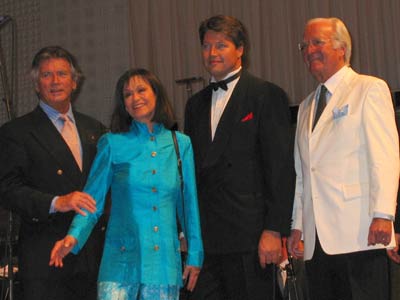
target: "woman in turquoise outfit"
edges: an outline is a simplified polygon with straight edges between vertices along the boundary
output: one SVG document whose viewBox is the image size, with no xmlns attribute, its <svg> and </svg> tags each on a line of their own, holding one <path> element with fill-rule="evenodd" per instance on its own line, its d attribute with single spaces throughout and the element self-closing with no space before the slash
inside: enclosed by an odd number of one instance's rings
<svg viewBox="0 0 400 300">
<path fill-rule="evenodd" d="M 71 225 L 67 236 L 55 244 L 51 256 L 50 264 L 59 267 L 63 266 L 63 258 L 71 251 L 76 254 L 84 245 L 92 229 L 103 212 L 106 197 L 110 188 L 112 202 L 103 255 L 98 278 L 98 299 L 105 300 L 152 299 L 178 299 L 183 280 L 187 280 L 187 290 L 193 290 L 203 259 L 203 248 L 201 238 L 192 146 L 188 137 L 178 132 L 176 133 L 182 162 L 184 185 L 184 206 L 182 203 L 176 153 L 170 129 L 174 121 L 172 110 L 163 87 L 155 75 L 144 69 L 134 69 L 126 72 L 120 77 L 116 87 L 116 108 L 112 118 L 111 133 L 104 135 L 98 143 L 98 151 L 87 182 L 84 191 L 96 201 L 97 212 L 93 213 L 86 212 L 86 216 L 76 215 Z M 181 270 L 180 242 L 178 236 L 177 220 L 179 220 L 188 243 L 188 250 L 185 270 Z"/>
</svg>

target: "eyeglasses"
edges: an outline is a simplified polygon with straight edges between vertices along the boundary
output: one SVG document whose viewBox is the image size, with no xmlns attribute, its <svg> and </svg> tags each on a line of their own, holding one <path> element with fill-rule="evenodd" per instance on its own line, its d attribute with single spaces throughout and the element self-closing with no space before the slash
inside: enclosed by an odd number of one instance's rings
<svg viewBox="0 0 400 300">
<path fill-rule="evenodd" d="M 326 40 L 318 39 L 312 39 L 307 42 L 305 41 L 299 43 L 298 45 L 298 49 L 303 52 L 305 50 L 311 45 L 314 47 L 320 47 L 324 46 L 327 42 Z"/>
</svg>

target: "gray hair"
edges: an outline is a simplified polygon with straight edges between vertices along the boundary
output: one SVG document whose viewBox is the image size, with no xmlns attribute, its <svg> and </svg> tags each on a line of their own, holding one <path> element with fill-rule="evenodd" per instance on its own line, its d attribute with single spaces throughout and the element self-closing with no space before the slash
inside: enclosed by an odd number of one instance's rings
<svg viewBox="0 0 400 300">
<path fill-rule="evenodd" d="M 32 79 L 36 85 L 38 82 L 39 76 L 39 72 L 40 64 L 44 61 L 49 59 L 56 58 L 64 59 L 70 64 L 72 76 L 72 78 L 79 86 L 79 84 L 83 78 L 83 75 L 80 69 L 74 56 L 65 49 L 59 46 L 49 46 L 41 49 L 35 56 L 32 62 L 31 75 Z"/>
<path fill-rule="evenodd" d="M 331 25 L 334 33 L 332 37 L 335 50 L 336 49 L 342 46 L 345 50 L 345 55 L 344 57 L 346 65 L 350 65 L 352 46 L 351 37 L 349 32 L 342 20 L 335 18 L 315 18 L 307 21 L 307 26 L 311 24 L 320 22 L 327 21 L 331 22 Z"/>
</svg>

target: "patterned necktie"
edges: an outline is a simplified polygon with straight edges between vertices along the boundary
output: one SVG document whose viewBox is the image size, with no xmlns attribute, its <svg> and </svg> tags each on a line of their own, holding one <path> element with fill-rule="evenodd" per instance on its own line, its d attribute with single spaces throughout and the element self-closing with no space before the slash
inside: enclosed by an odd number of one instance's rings
<svg viewBox="0 0 400 300">
<path fill-rule="evenodd" d="M 81 170 L 82 170 L 82 164 L 81 151 L 78 136 L 77 130 L 76 128 L 67 115 L 61 114 L 59 118 L 63 121 L 64 124 L 61 133 L 62 136 L 69 147 L 74 157 L 76 162 Z"/>
<path fill-rule="evenodd" d="M 220 88 L 226 91 L 228 89 L 227 84 L 231 82 L 240 76 L 241 71 L 238 72 L 230 77 L 224 80 L 216 82 L 210 82 L 210 87 L 215 91 L 216 91 Z"/>
<path fill-rule="evenodd" d="M 326 106 L 326 96 L 327 88 L 323 85 L 322 85 L 320 90 L 320 94 L 318 100 L 316 112 L 314 120 L 312 129 L 314 130 L 315 127 L 323 111 Z"/>
</svg>

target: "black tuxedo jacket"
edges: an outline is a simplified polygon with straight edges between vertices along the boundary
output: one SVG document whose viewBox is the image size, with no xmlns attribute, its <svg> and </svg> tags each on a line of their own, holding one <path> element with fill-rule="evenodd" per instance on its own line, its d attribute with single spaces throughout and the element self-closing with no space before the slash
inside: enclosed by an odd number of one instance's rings
<svg viewBox="0 0 400 300">
<path fill-rule="evenodd" d="M 64 140 L 51 121 L 39 106 L 35 110 L 0 127 L 0 204 L 6 208 L 12 210 L 20 216 L 20 225 L 18 247 L 18 256 L 19 272 L 22 278 L 32 279 L 47 278 L 51 276 L 72 276 L 78 272 L 85 272 L 93 276 L 97 276 L 97 270 L 102 250 L 102 233 L 100 228 L 94 231 L 92 238 L 85 250 L 78 256 L 69 255 L 66 259 L 64 268 L 58 269 L 48 266 L 51 250 L 55 242 L 65 236 L 75 212 L 49 214 L 52 199 L 58 195 L 63 195 L 83 188 L 92 162 L 96 153 L 96 145 L 98 138 L 105 132 L 105 127 L 97 121 L 89 117 L 74 111 L 74 115 L 82 146 L 83 160 L 83 171 L 81 172 Z"/>
<path fill-rule="evenodd" d="M 395 219 L 394 226 L 395 233 L 400 233 L 400 184 L 399 187 L 397 195 L 397 202 Z M 399 140 L 400 138 L 400 112 L 397 112 L 396 110 L 396 122 L 397 128 L 399 135 Z"/>
<path fill-rule="evenodd" d="M 191 137 L 195 158 L 202 232 L 205 251 L 209 253 L 229 253 L 249 251 L 257 249 L 260 236 L 264 229 L 277 231 L 285 235 L 289 233 L 293 196 L 294 179 L 293 156 L 290 150 L 290 122 L 287 96 L 282 89 L 271 83 L 260 80 L 243 70 L 241 76 L 221 117 L 213 142 L 211 138 L 211 123 L 210 118 L 212 89 L 208 87 L 200 91 L 187 101 L 185 116 L 185 133 Z"/>
</svg>

